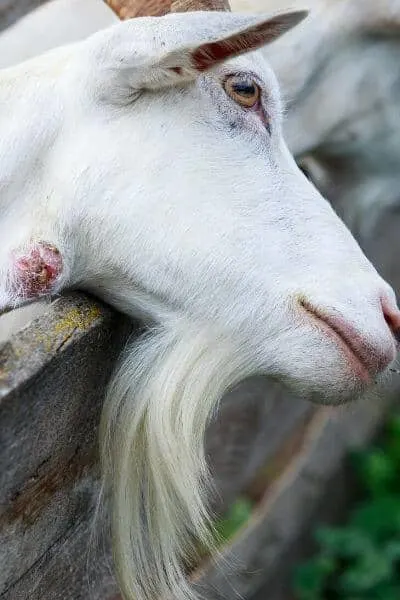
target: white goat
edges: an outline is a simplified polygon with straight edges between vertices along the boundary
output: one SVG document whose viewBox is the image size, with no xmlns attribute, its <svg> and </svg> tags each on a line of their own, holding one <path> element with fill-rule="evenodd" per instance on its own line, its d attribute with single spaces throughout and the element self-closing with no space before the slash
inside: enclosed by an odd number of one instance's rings
<svg viewBox="0 0 400 600">
<path fill-rule="evenodd" d="M 350 228 L 368 248 L 373 247 L 372 255 L 390 279 L 400 285 L 397 266 L 397 250 L 390 253 L 374 240 L 383 237 L 377 230 L 381 220 L 397 213 L 399 203 L 400 135 L 400 119 L 397 112 L 400 99 L 400 0 L 385 0 L 378 3 L 368 0 L 360 4 L 359 0 L 309 0 L 308 5 L 312 7 L 312 16 L 287 35 L 266 48 L 265 54 L 277 74 L 289 107 L 284 125 L 285 138 L 291 151 L 309 172 L 315 185 L 327 195 Z M 0 35 L 0 65 L 8 66 L 55 46 L 82 38 L 116 21 L 116 15 L 101 0 L 52 0 L 29 14 Z M 233 0 L 234 10 L 271 11 L 284 6 L 285 0 Z M 0 339 L 8 336 L 10 330 L 21 324 L 21 315 L 12 314 L 0 321 Z M 397 248 L 395 227 L 390 243 L 393 249 Z M 38 307 L 23 311 L 28 319 L 32 310 L 40 311 Z M 292 4 L 301 8 L 302 0 L 292 0 Z"/>
<path fill-rule="evenodd" d="M 1 186 L 0 223 L 2 244 L 0 304 L 5 308 L 73 286 L 91 291 L 131 316 L 142 316 L 150 325 L 148 335 L 128 349 L 110 387 L 101 425 L 102 460 L 106 494 L 110 494 L 115 565 L 124 599 L 189 598 L 194 594 L 186 582 L 184 565 L 193 564 L 195 538 L 209 543 L 208 474 L 203 445 L 205 427 L 223 393 L 243 378 L 257 372 L 276 377 L 313 401 L 339 404 L 363 393 L 394 359 L 400 318 L 393 291 L 378 275 L 332 209 L 298 169 L 282 138 L 280 97 L 275 77 L 259 52 L 244 54 L 273 40 L 304 17 L 304 13 L 287 13 L 273 18 L 228 13 L 189 13 L 126 21 L 84 40 L 0 72 L 0 94 L 9 111 L 1 116 L 0 168 Z"/>
</svg>

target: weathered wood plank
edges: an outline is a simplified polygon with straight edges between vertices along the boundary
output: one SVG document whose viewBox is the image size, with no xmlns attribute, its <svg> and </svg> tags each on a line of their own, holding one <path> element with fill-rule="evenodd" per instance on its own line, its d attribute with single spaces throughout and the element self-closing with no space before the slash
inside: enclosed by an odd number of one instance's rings
<svg viewBox="0 0 400 600">
<path fill-rule="evenodd" d="M 2 347 L 0 360 L 0 592 L 4 591 L 36 562 L 88 509 L 92 500 L 92 490 L 83 484 L 97 462 L 97 425 L 105 386 L 117 355 L 132 326 L 127 321 L 99 303 L 74 294 L 54 303 L 49 311 L 15 336 Z"/>
<path fill-rule="evenodd" d="M 38 598 L 45 600 L 65 598 L 67 584 L 71 598 L 85 597 L 89 578 L 92 583 L 92 594 L 101 596 L 112 584 L 106 567 L 99 569 L 107 558 L 107 551 L 101 555 L 94 550 L 94 573 L 86 563 L 98 494 L 97 429 L 104 391 L 116 357 L 132 328 L 129 322 L 101 304 L 78 294 L 72 294 L 52 304 L 47 312 L 14 336 L 0 349 L 0 536 L 0 597 L 9 599 Z M 273 456 L 283 439 L 312 408 L 307 404 L 296 401 L 277 386 L 273 387 L 264 380 L 256 378 L 243 383 L 223 399 L 218 417 L 208 430 L 207 448 L 216 482 L 215 510 L 222 511 L 250 481 L 267 456 Z M 61 571 L 67 563 L 69 571 Z"/>
<path fill-rule="evenodd" d="M 95 600 L 105 600 L 118 599 L 117 588 L 111 573 L 108 545 L 104 546 L 98 544 L 93 527 L 93 515 L 95 503 L 95 495 L 97 491 L 96 481 L 88 477 L 75 485 L 79 488 L 84 488 L 92 499 L 86 506 L 82 506 L 82 512 L 78 514 L 76 520 L 60 539 L 56 539 L 46 552 L 17 580 L 0 596 L 6 600 L 51 600 L 78 600 L 89 597 Z"/>
<path fill-rule="evenodd" d="M 227 508 L 241 490 L 249 486 L 260 467 L 279 450 L 282 443 L 305 418 L 313 412 L 313 406 L 295 397 L 281 387 L 262 378 L 254 378 L 244 382 L 222 400 L 216 420 L 209 426 L 206 445 L 207 453 L 212 470 L 217 493 L 214 508 L 219 513 Z"/>
</svg>

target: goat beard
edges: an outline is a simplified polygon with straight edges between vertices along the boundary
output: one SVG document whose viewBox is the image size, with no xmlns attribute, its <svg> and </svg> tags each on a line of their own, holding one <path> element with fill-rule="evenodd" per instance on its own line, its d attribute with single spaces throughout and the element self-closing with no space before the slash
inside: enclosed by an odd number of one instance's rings
<svg viewBox="0 0 400 600">
<path fill-rule="evenodd" d="M 121 592 L 126 600 L 147 600 L 164 599 L 187 600 L 197 596 L 187 577 L 187 565 L 195 565 L 199 547 L 212 549 L 212 529 L 209 502 L 212 489 L 205 453 L 204 442 L 206 427 L 224 393 L 249 374 L 243 369 L 246 363 L 242 352 L 222 336 L 196 328 L 192 323 L 180 323 L 151 330 L 127 350 L 108 390 L 100 428 L 100 443 L 104 490 L 109 498 L 114 567 Z"/>
</svg>

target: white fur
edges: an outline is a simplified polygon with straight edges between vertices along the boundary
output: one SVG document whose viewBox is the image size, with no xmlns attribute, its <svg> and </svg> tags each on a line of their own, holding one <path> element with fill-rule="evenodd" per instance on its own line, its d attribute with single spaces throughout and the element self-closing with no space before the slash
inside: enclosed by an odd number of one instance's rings
<svg viewBox="0 0 400 600">
<path fill-rule="evenodd" d="M 0 116 L 1 238 L 2 305 L 20 302 L 4 284 L 12 271 L 11 251 L 32 238 L 50 241 L 61 250 L 66 268 L 57 292 L 70 286 L 90 290 L 133 317 L 139 315 L 153 325 L 147 337 L 127 351 L 108 393 L 101 427 L 102 457 L 106 495 L 110 495 L 116 571 L 125 599 L 186 598 L 193 596 L 185 581 L 184 565 L 195 561 L 193 538 L 208 542 L 208 476 L 203 447 L 204 430 L 221 395 L 243 377 L 257 372 L 274 376 L 314 400 L 336 403 L 350 399 L 365 389 L 335 339 L 328 336 L 301 306 L 304 299 L 325 314 L 341 315 L 377 354 L 393 352 L 394 343 L 380 303 L 384 297 L 395 313 L 394 293 L 369 263 L 350 234 L 327 203 L 299 171 L 284 142 L 281 131 L 281 102 L 275 77 L 260 53 L 247 54 L 198 77 L 190 64 L 190 51 L 211 39 L 220 39 L 261 20 L 252 16 L 198 13 L 139 20 L 116 25 L 85 40 L 0 72 L 0 98 L 9 109 Z M 230 72 L 250 72 L 259 80 L 273 133 L 270 137 L 257 114 L 244 111 L 225 94 L 220 82 Z M 182 66 L 184 78 L 169 70 L 172 66 Z"/>
<path fill-rule="evenodd" d="M 399 115 L 400 93 L 400 0 L 388 2 L 368 2 L 361 11 L 356 2 L 323 3 L 313 17 L 269 47 L 268 56 L 283 85 L 290 107 L 285 127 L 285 134 L 290 148 L 298 158 L 304 157 L 308 164 L 310 156 L 319 163 L 321 174 L 311 168 L 311 173 L 319 187 L 333 200 L 351 228 L 364 242 L 373 239 L 375 224 L 387 207 L 398 207 L 400 199 L 400 119 Z M 397 256 L 397 247 L 391 251 Z"/>
<path fill-rule="evenodd" d="M 161 327 L 153 331 L 126 352 L 126 356 L 112 383 L 103 415 L 101 435 L 103 471 L 114 486 L 114 559 L 125 598 L 151 598 L 160 597 L 185 598 L 191 595 L 182 567 L 182 557 L 186 564 L 193 566 L 200 541 L 205 546 L 210 546 L 209 517 L 206 504 L 209 498 L 208 469 L 204 452 L 204 437 L 206 424 L 224 392 L 247 375 L 243 353 L 232 341 L 204 328 L 200 329 L 185 321 L 174 321 L 171 327 Z M 133 569 L 135 576 L 126 577 Z"/>
</svg>

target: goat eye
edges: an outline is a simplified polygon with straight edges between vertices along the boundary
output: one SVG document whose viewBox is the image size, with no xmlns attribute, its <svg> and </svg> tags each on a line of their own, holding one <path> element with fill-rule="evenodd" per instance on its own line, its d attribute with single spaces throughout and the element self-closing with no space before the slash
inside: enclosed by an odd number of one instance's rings
<svg viewBox="0 0 400 600">
<path fill-rule="evenodd" d="M 259 102 L 261 94 L 261 90 L 258 84 L 254 80 L 236 76 L 229 76 L 224 83 L 225 92 L 238 104 L 245 108 L 252 108 Z"/>
</svg>

